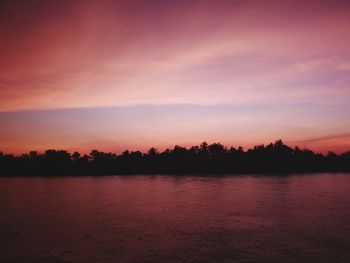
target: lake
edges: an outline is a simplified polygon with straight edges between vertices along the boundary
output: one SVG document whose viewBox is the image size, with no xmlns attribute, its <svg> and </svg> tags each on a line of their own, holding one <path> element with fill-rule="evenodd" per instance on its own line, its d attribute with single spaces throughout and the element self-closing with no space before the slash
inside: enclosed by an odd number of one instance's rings
<svg viewBox="0 0 350 263">
<path fill-rule="evenodd" d="M 0 262 L 127 262 L 263 262 L 350 262 L 350 174 L 311 174 L 306 175 L 272 176 L 237 175 L 216 177 L 200 176 L 139 176 L 63 177 L 59 178 L 31 177 L 0 178 Z"/>
</svg>

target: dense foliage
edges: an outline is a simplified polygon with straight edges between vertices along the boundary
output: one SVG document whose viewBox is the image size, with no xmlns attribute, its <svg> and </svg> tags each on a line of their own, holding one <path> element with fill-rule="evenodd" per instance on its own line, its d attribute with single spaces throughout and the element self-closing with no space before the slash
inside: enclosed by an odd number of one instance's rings
<svg viewBox="0 0 350 263">
<path fill-rule="evenodd" d="M 343 172 L 350 171 L 350 151 L 340 155 L 330 152 L 326 155 L 315 153 L 308 149 L 292 148 L 286 145 L 280 140 L 266 146 L 260 145 L 246 151 L 241 148 L 226 148 L 221 143 L 208 144 L 204 142 L 199 146 L 188 148 L 176 146 L 171 150 L 168 149 L 159 153 L 155 148 L 151 148 L 146 154 L 139 151 L 125 151 L 120 155 L 92 150 L 89 155 L 82 155 L 77 152 L 71 154 L 63 150 L 48 150 L 41 154 L 35 151 L 19 156 L 8 154 L 0 153 L 0 172 L 1 176 L 20 175 L 42 175 L 49 176 L 53 175 L 122 174 L 197 174 L 272 173 L 296 173 L 319 172 Z"/>
</svg>

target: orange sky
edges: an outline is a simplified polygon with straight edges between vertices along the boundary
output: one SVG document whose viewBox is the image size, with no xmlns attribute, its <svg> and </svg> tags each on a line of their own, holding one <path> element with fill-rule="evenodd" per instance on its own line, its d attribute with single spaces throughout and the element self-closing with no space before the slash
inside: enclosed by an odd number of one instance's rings
<svg viewBox="0 0 350 263">
<path fill-rule="evenodd" d="M 330 150 L 342 152 L 350 149 L 350 50 L 350 3 L 345 1 L 162 1 L 0 1 L 0 150 L 14 153 L 51 148 L 61 148 L 86 152 L 93 148 L 111 151 L 119 151 L 126 148 L 144 150 L 151 146 L 162 148 L 171 147 L 175 144 L 189 145 L 216 141 L 235 146 L 242 145 L 246 147 L 260 143 L 266 143 L 281 138 L 288 143 L 324 152 Z"/>
</svg>

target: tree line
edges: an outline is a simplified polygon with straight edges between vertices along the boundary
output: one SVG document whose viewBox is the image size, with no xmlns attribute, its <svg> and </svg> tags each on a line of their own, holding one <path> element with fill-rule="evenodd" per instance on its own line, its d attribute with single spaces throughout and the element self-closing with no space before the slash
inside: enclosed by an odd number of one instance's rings
<svg viewBox="0 0 350 263">
<path fill-rule="evenodd" d="M 219 143 L 208 144 L 204 142 L 198 146 L 188 148 L 176 145 L 173 149 L 167 149 L 161 152 L 154 148 L 149 149 L 145 154 L 139 151 L 125 151 L 120 154 L 92 150 L 90 154 L 82 155 L 78 152 L 70 153 L 64 150 L 48 150 L 43 153 L 34 151 L 18 156 L 0 152 L 0 175 L 4 176 L 19 175 L 23 176 L 30 175 L 56 176 L 61 175 L 102 175 L 125 174 L 232 174 L 255 173 L 259 174 L 270 173 L 280 174 L 291 173 L 334 172 L 350 172 L 350 151 L 339 155 L 331 152 L 326 155 L 297 147 L 292 148 L 284 144 L 281 140 L 265 145 L 257 145 L 245 151 L 241 148 L 227 147 Z"/>
</svg>

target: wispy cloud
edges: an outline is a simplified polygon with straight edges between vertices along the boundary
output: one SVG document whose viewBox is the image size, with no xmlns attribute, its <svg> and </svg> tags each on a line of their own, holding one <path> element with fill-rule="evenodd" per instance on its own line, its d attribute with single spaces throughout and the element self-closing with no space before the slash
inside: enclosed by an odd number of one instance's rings
<svg viewBox="0 0 350 263">
<path fill-rule="evenodd" d="M 350 113 L 350 107 L 344 106 L 340 108 L 329 105 L 321 111 L 319 105 L 290 103 L 285 105 L 244 103 L 245 104 L 225 104 L 205 105 L 183 104 L 142 105 L 119 107 L 109 107 L 20 111 L 0 113 L 0 122 L 3 127 L 0 131 L 0 140 L 1 150 L 21 152 L 33 149 L 43 150 L 47 148 L 63 148 L 84 151 L 88 151 L 92 148 L 108 149 L 115 151 L 126 149 L 146 149 L 152 146 L 163 148 L 170 147 L 174 144 L 192 145 L 205 141 L 213 142 L 218 141 L 226 144 L 237 146 L 242 145 L 246 147 L 261 143 L 268 143 L 280 138 L 292 143 L 302 146 L 306 144 L 314 149 L 318 147 L 327 145 L 328 149 L 338 150 L 345 148 L 339 143 L 331 145 L 324 135 L 331 134 L 338 134 L 347 128 L 348 122 L 338 116 L 340 111 Z M 326 139 L 313 142 L 308 138 L 320 138 Z M 328 123 L 327 127 L 323 123 Z"/>
<path fill-rule="evenodd" d="M 349 85 L 350 5 L 345 1 L 266 1 L 70 1 L 42 3 L 38 9 L 30 1 L 20 4 L 9 1 L 0 5 L 0 113 L 1 136 L 0 144 L 8 149 L 26 149 L 30 146 L 66 146 L 87 147 L 89 142 L 118 145 L 154 144 L 162 146 L 177 143 L 192 143 L 196 140 L 216 140 L 234 144 L 260 143 L 284 137 L 291 141 L 344 133 L 350 130 L 348 119 L 350 94 Z M 157 106 L 136 106 L 145 104 Z"/>
</svg>

